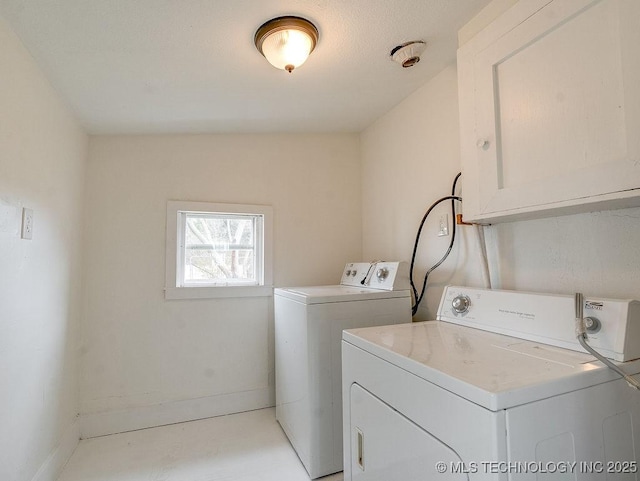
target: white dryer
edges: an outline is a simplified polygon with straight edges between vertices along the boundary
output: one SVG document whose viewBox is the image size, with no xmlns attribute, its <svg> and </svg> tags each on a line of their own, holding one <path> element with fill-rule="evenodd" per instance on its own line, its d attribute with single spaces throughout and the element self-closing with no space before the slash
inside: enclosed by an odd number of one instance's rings
<svg viewBox="0 0 640 481">
<path fill-rule="evenodd" d="M 349 263 L 344 269 L 340 285 L 284 288 L 274 289 L 275 329 L 276 408 L 276 417 L 312 479 L 342 470 L 341 341 L 343 329 L 411 322 L 411 303 L 407 264 L 403 262 L 380 262 L 376 263 Z"/>
<path fill-rule="evenodd" d="M 344 481 L 553 480 L 640 480 L 640 392 L 629 387 L 623 379 L 582 350 L 574 336 L 574 301 L 573 297 L 454 287 L 446 287 L 438 312 L 438 320 L 406 325 L 351 330 L 343 332 Z M 640 371 L 640 302 L 590 298 L 584 302 L 585 311 L 600 321 L 600 329 L 589 335 L 591 345 L 608 357 L 622 362 L 618 365 L 630 375 Z"/>
</svg>

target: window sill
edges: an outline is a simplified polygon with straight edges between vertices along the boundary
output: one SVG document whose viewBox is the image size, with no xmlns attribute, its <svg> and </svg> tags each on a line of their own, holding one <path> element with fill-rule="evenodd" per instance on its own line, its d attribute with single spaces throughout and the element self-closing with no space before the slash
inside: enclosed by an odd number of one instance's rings
<svg viewBox="0 0 640 481">
<path fill-rule="evenodd" d="M 221 286 L 219 287 L 169 287 L 165 288 L 165 299 L 169 300 L 178 299 L 200 299 L 223 298 L 260 297 L 271 297 L 273 293 L 273 287 L 269 286 Z"/>
</svg>

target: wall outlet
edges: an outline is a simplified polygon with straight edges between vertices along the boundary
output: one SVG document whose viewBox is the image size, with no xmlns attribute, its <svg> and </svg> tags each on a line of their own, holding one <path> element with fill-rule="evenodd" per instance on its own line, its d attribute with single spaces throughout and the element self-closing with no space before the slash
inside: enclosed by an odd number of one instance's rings
<svg viewBox="0 0 640 481">
<path fill-rule="evenodd" d="M 32 209 L 23 208 L 22 217 L 22 221 L 21 238 L 30 240 L 33 236 L 33 218 L 34 214 Z"/>
<path fill-rule="evenodd" d="M 448 218 L 448 214 L 442 214 L 439 219 L 439 225 L 438 236 L 448 236 L 449 234 Z"/>
</svg>

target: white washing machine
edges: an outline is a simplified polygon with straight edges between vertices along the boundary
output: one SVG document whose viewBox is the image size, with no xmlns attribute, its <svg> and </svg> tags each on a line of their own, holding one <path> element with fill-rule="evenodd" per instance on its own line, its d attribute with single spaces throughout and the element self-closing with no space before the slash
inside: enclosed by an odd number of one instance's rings
<svg viewBox="0 0 640 481">
<path fill-rule="evenodd" d="M 622 378 L 582 350 L 574 336 L 575 305 L 573 297 L 475 289 L 449 286 L 445 289 L 436 320 L 406 325 L 351 330 L 343 332 L 343 369 L 344 465 L 345 481 L 546 480 L 640 480 L 640 391 L 630 388 Z M 617 362 L 624 371 L 635 376 L 640 370 L 640 302 L 589 298 L 583 303 L 586 315 L 599 319 L 601 324 L 598 332 L 589 334 L 590 345 Z"/>
<path fill-rule="evenodd" d="M 341 341 L 343 330 L 357 327 L 407 323 L 411 321 L 411 303 L 407 264 L 403 262 L 381 262 L 377 263 L 350 263 L 345 266 L 340 285 L 307 287 L 279 288 L 274 290 L 275 326 L 276 410 L 276 417 L 312 479 L 342 470 Z"/>
</svg>

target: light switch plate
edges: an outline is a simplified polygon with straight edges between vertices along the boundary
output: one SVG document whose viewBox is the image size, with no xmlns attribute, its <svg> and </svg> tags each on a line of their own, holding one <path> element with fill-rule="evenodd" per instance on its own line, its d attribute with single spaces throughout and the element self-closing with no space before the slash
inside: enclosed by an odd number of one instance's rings
<svg viewBox="0 0 640 481">
<path fill-rule="evenodd" d="M 33 215 L 34 217 L 33 209 L 23 208 L 22 217 L 22 221 L 21 238 L 29 240 L 33 238 Z"/>
<path fill-rule="evenodd" d="M 438 236 L 448 236 L 449 234 L 448 219 L 448 214 L 442 214 L 439 219 L 439 225 Z"/>
</svg>

